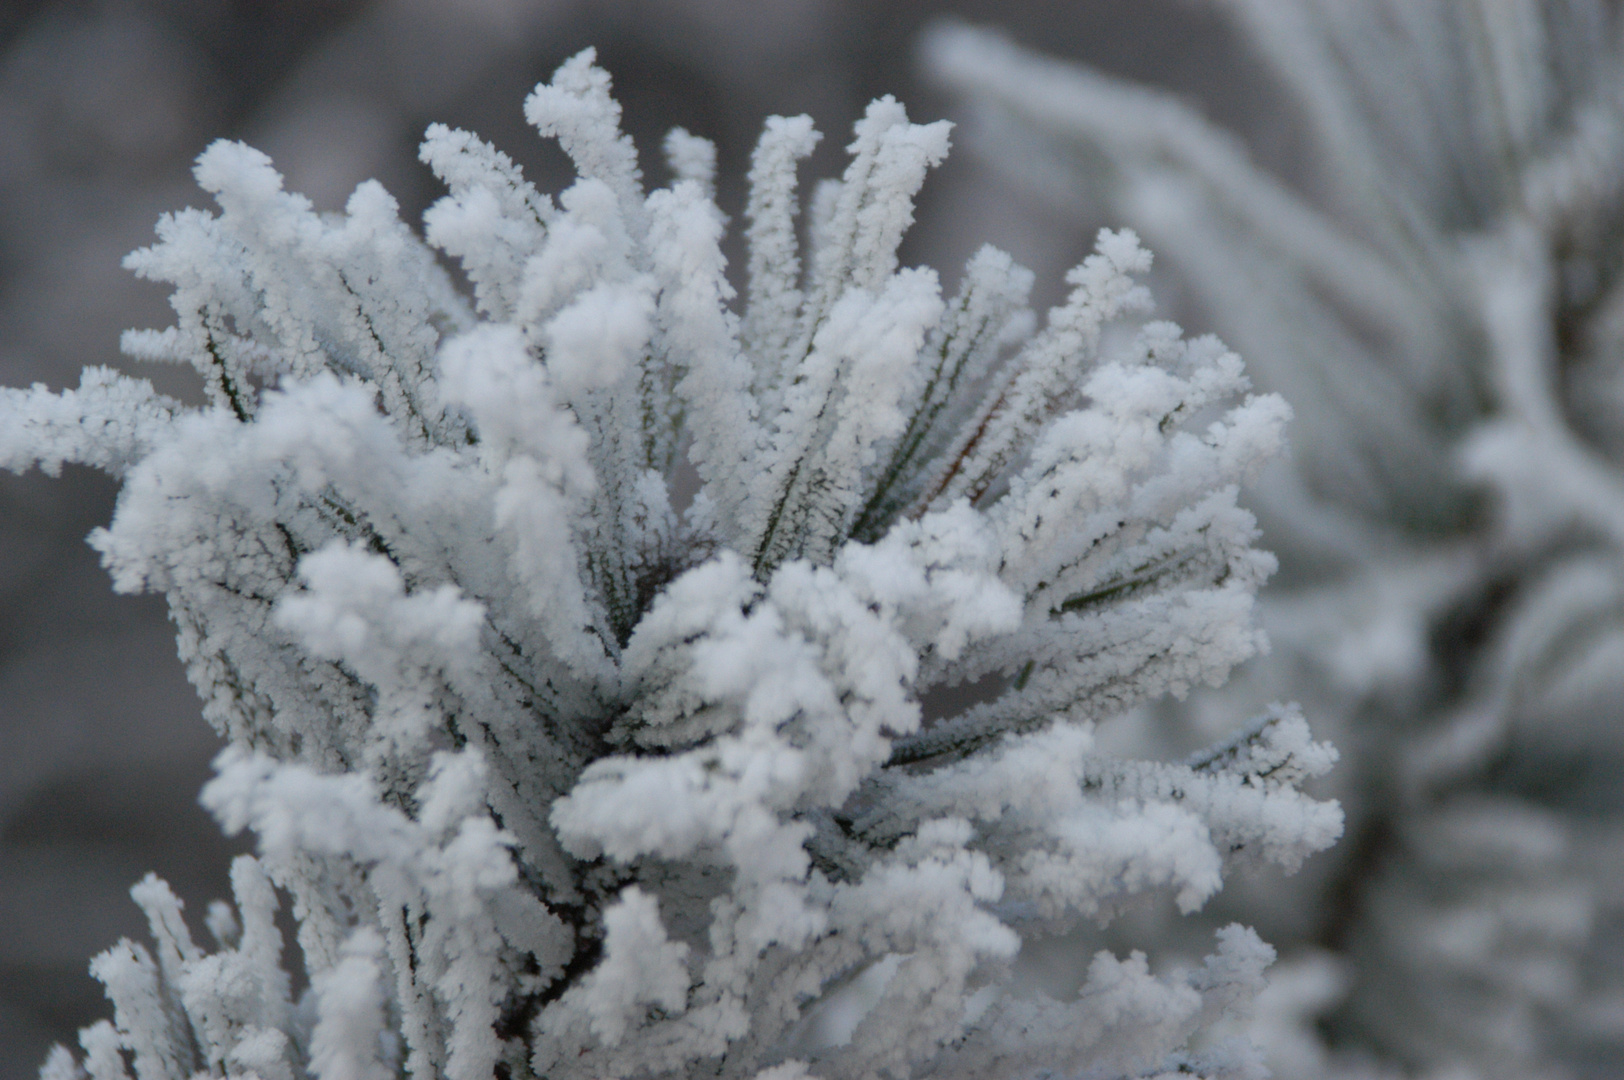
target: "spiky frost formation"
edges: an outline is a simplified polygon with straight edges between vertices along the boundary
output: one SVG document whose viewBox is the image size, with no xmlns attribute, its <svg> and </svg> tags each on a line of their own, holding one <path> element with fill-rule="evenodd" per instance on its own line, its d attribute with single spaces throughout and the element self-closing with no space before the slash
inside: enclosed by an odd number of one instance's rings
<svg viewBox="0 0 1624 1080">
<path fill-rule="evenodd" d="M 679 131 L 666 143 L 676 181 L 647 195 L 606 78 L 585 52 L 529 97 L 525 115 L 573 156 L 581 178 L 555 200 L 532 189 L 509 159 L 466 133 L 431 127 L 421 153 L 451 191 L 426 214 L 427 242 L 461 260 L 473 297 L 462 297 L 377 184 L 362 184 L 341 217 L 318 217 L 255 150 L 219 142 L 196 171 L 222 210 L 166 216 L 131 268 L 174 285 L 175 328 L 127 335 L 129 353 L 195 365 L 211 403 L 187 408 L 136 380 L 94 369 L 76 392 L 6 391 L 0 401 L 4 466 L 90 462 L 124 477 L 114 522 L 93 537 L 120 589 L 165 592 L 207 717 L 231 742 L 202 798 L 228 830 L 257 833 L 260 853 L 234 866 L 235 907 L 210 912 L 217 950 L 201 949 L 162 882 L 137 887 L 157 949 L 124 942 L 95 961 L 115 1017 L 84 1032 L 84 1065 L 56 1052 L 47 1075 L 180 1080 L 199 1072 L 266 1079 L 692 1076 L 999 1076 L 1037 1073 L 1254 1075 L 1255 1056 L 1245 1045 L 1190 1039 L 1254 994 L 1273 952 L 1246 928 L 1227 928 L 1203 967 L 1153 976 L 1144 957 L 1097 956 L 1084 995 L 1065 1002 L 1006 993 L 1019 943 L 1163 890 L 1189 911 L 1213 894 L 1234 854 L 1293 867 L 1340 833 L 1340 811 L 1295 790 L 1334 760 L 1292 709 L 1270 711 L 1231 745 L 1183 765 L 1111 760 L 1092 752 L 1091 723 L 1144 699 L 1217 682 L 1263 644 L 1251 621 L 1254 592 L 1271 569 L 1236 485 L 1279 445 L 1285 404 L 1252 396 L 1234 354 L 1142 316 L 1149 258 L 1131 233 L 1105 233 L 1039 331 L 1026 303 L 1032 276 L 987 248 L 947 300 L 930 269 L 898 269 L 896 251 L 926 171 L 947 153 L 947 125 L 914 125 L 891 98 L 872 104 L 799 252 L 795 166 L 818 139 L 806 117 L 769 120 L 751 170 L 749 304 L 732 309 L 706 143 Z M 291 1000 L 271 884 L 291 896 L 310 989 Z M 980 705 L 927 725 L 920 695 L 964 682 L 991 688 Z M 672 487 L 684 455 L 701 480 L 687 505 Z"/>
</svg>

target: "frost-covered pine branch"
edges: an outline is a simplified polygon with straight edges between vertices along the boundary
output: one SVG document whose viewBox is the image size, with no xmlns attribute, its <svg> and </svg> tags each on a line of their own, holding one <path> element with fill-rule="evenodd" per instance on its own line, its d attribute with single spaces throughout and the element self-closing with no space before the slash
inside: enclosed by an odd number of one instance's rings
<svg viewBox="0 0 1624 1080">
<path fill-rule="evenodd" d="M 1236 486 L 1278 448 L 1288 409 L 1278 396 L 1249 396 L 1239 360 L 1216 341 L 1142 319 L 1149 257 L 1132 233 L 1104 233 L 1042 325 L 1025 304 L 1032 276 L 991 248 L 974 256 L 950 298 L 931 269 L 899 269 L 896 253 L 925 173 L 948 151 L 947 124 L 916 125 L 887 97 L 858 121 L 844 177 L 822 187 L 801 251 L 796 168 L 819 138 L 806 117 L 769 120 L 750 169 L 748 299 L 740 315 L 722 258 L 709 143 L 678 131 L 665 144 L 674 181 L 648 193 L 604 74 L 586 52 L 526 100 L 526 117 L 573 158 L 580 179 L 555 199 L 534 189 L 505 155 L 464 132 L 430 127 L 421 156 L 449 188 L 414 237 L 380 186 L 362 184 L 341 216 L 320 216 L 251 148 L 217 142 L 195 170 L 220 211 L 170 214 L 129 267 L 174 287 L 175 327 L 125 336 L 128 355 L 195 366 L 210 400 L 190 408 L 111 370 L 90 369 L 77 391 L 9 390 L 0 395 L 0 464 L 15 469 L 83 461 L 124 479 L 115 520 L 92 538 L 120 589 L 164 592 L 207 717 L 230 742 L 202 799 L 228 831 L 252 830 L 259 852 L 233 865 L 234 904 L 209 909 L 207 948 L 164 883 L 150 877 L 133 891 L 151 921 L 153 946 L 123 942 L 94 961 L 114 1015 L 82 1033 L 83 1059 L 59 1047 L 45 1076 L 179 1080 L 196 1075 L 297 1078 L 731 1076 L 1011 1076 L 1039 1074 L 1256 1076 L 1250 1047 L 1200 1036 L 1255 995 L 1274 952 L 1247 928 L 1227 927 L 1204 964 L 1154 974 L 1145 955 L 1095 957 L 1084 993 L 1069 1002 L 1010 994 L 1011 962 L 1021 944 L 1158 891 L 1196 909 L 1237 859 L 1295 866 L 1340 834 L 1340 809 L 1297 790 L 1334 761 L 1293 708 L 1273 708 L 1229 743 L 1182 764 L 1114 760 L 1093 751 L 1092 723 L 1143 700 L 1218 682 L 1261 647 L 1253 595 L 1272 568 Z M 308 988 L 295 999 L 275 913 L 279 888 L 291 901 Z M 978 704 L 927 722 L 921 697 L 966 683 Z M 460 260 L 471 298 L 442 269 L 433 248 Z"/>
<path fill-rule="evenodd" d="M 1274 471 L 1256 489 L 1262 515 L 1296 571 L 1294 588 L 1274 591 L 1262 617 L 1281 648 L 1265 681 L 1313 704 L 1353 760 L 1337 774 L 1351 813 L 1345 864 L 1295 908 L 1335 915 L 1300 920 L 1303 986 L 1336 971 L 1317 1004 L 1283 1003 L 1305 1025 L 1323 1012 L 1331 1045 L 1275 1062 L 1284 1076 L 1367 1075 L 1371 1058 L 1415 1071 L 1463 1069 L 1483 1077 L 1561 1076 L 1571 1054 L 1618 1056 L 1624 984 L 1585 953 L 1618 934 L 1624 907 L 1615 870 L 1624 839 L 1617 702 L 1624 699 L 1624 321 L 1624 30 L 1617 5 L 1583 0 L 1411 4 L 1403 0 L 1225 0 L 1217 4 L 1287 90 L 1312 142 L 1311 168 L 1290 183 L 1253 164 L 1239 141 L 1169 95 L 1027 53 L 991 33 L 944 26 L 925 47 L 929 69 L 971 101 L 990 161 L 1042 162 L 1049 176 L 1092 191 L 1161 249 L 1221 331 L 1243 349 L 1261 384 L 1291 398 L 1303 431 L 1291 470 Z"/>
</svg>

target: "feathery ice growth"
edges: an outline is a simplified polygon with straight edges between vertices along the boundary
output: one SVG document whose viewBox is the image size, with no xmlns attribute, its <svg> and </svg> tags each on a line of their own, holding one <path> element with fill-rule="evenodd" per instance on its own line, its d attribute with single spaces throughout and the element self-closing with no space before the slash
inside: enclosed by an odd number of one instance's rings
<svg viewBox="0 0 1624 1080">
<path fill-rule="evenodd" d="M 93 961 L 114 1011 L 45 1063 L 50 1080 L 393 1077 L 884 1076 L 1257 1075 L 1257 1051 L 1213 1027 L 1255 995 L 1274 952 L 1246 927 L 1226 927 L 1206 961 L 1178 969 L 1100 952 L 1074 1001 L 1013 991 L 1012 962 L 1022 942 L 1117 913 L 1136 895 L 1160 893 L 1193 911 L 1238 860 L 1295 866 L 1341 833 L 1340 809 L 1297 790 L 1335 760 L 1294 708 L 1275 707 L 1225 743 L 1182 763 L 1113 760 L 1093 751 L 1091 725 L 1140 701 L 1217 682 L 1262 646 L 1253 597 L 1271 568 L 1236 486 L 1280 445 L 1287 407 L 1277 396 L 1250 396 L 1238 357 L 1146 316 L 1148 256 L 1131 233 L 1104 233 L 1041 326 L 1026 304 L 1032 276 L 989 247 L 974 255 L 950 298 L 932 270 L 897 267 L 917 188 L 948 149 L 947 124 L 912 125 L 894 99 L 877 100 L 857 124 L 845 176 L 817 187 L 800 250 L 796 167 L 820 138 L 807 117 L 769 119 L 750 167 L 746 301 L 738 313 L 721 254 L 712 144 L 677 129 L 665 143 L 672 184 L 647 193 L 605 75 L 583 52 L 526 100 L 527 119 L 571 155 L 580 178 L 554 202 L 500 152 L 461 131 L 430 127 L 420 156 L 449 187 L 416 239 L 378 184 L 362 184 L 341 216 L 320 216 L 251 148 L 217 142 L 195 169 L 220 210 L 169 215 L 129 268 L 174 286 L 175 327 L 126 335 L 128 356 L 195 365 L 209 404 L 190 408 L 112 370 L 90 369 L 74 391 L 8 390 L 0 400 L 0 465 L 93 464 L 124 480 L 113 523 L 92 537 L 119 589 L 165 592 L 206 716 L 229 742 L 202 799 L 228 831 L 253 830 L 260 852 L 233 864 L 234 903 L 210 906 L 204 947 L 167 886 L 151 876 L 132 891 L 150 919 L 153 946 L 123 941 Z M 291 901 L 307 988 L 296 996 L 274 908 Z M 954 685 L 970 706 L 927 721 L 920 699 Z M 473 295 L 461 295 L 433 249 L 459 260 Z"/>
</svg>

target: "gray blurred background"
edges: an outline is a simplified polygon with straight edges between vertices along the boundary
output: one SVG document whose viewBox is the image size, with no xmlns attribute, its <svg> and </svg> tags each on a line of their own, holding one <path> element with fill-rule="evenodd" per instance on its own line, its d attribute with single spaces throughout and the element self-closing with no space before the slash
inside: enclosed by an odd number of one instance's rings
<svg viewBox="0 0 1624 1080">
<path fill-rule="evenodd" d="M 292 188 L 335 210 L 359 180 L 381 179 L 413 222 L 440 192 L 415 153 L 423 127 L 436 120 L 473 130 L 514 156 L 545 191 L 568 182 L 562 158 L 523 124 L 522 96 L 578 48 L 596 44 L 653 179 L 660 181 L 659 138 L 676 123 L 719 143 L 722 209 L 739 217 L 747 156 L 765 115 L 810 112 L 826 135 L 810 173 L 836 174 L 851 124 L 870 97 L 894 92 L 920 120 L 951 114 L 950 105 L 917 80 L 912 43 L 927 20 L 947 12 L 1006 27 L 1021 42 L 1184 93 L 1215 119 L 1246 134 L 1262 163 L 1288 173 L 1296 137 L 1269 84 L 1209 13 L 1169 0 L 963 0 L 956 2 L 852 0 L 186 0 L 0 0 L 0 385 L 73 385 L 83 365 L 116 363 L 120 330 L 170 325 L 164 291 L 120 269 L 122 255 L 148 242 L 159 213 L 205 202 L 190 180 L 190 162 L 215 137 L 243 139 L 271 154 Z M 111 516 L 115 488 L 105 477 L 70 468 L 59 478 L 0 475 L 0 1077 L 33 1077 L 51 1041 L 66 1041 L 107 1008 L 86 969 L 90 955 L 145 928 L 126 890 L 149 869 L 167 878 L 195 913 L 226 890 L 226 863 L 243 842 L 226 840 L 194 801 L 217 747 L 178 664 L 161 598 L 115 596 L 83 537 Z M 982 241 L 996 243 L 1039 272 L 1039 302 L 1058 297 L 1061 271 L 1084 255 L 1096 222 L 1023 204 L 962 151 L 928 183 L 905 260 L 938 266 L 947 280 Z M 169 393 L 197 398 L 188 372 L 133 364 Z"/>
</svg>

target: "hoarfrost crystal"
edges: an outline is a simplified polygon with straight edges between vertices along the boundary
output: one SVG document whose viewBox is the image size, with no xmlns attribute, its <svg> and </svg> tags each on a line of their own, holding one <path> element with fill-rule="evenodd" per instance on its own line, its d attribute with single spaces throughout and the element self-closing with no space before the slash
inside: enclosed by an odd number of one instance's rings
<svg viewBox="0 0 1624 1080">
<path fill-rule="evenodd" d="M 202 799 L 228 831 L 253 830 L 260 852 L 234 864 L 235 906 L 211 909 L 212 953 L 195 942 L 177 899 L 154 877 L 136 888 L 156 947 L 123 942 L 95 961 L 115 1015 L 83 1033 L 83 1063 L 58 1050 L 46 1075 L 338 1077 L 898 1076 L 1038 1073 L 1254 1075 L 1252 1050 L 1199 1034 L 1256 992 L 1273 951 L 1246 928 L 1226 928 L 1203 966 L 1153 975 L 1145 956 L 1096 956 L 1083 995 L 1064 1002 L 1009 991 L 1019 944 L 1160 890 L 1191 911 L 1214 893 L 1236 857 L 1294 866 L 1338 836 L 1341 812 L 1296 790 L 1335 759 L 1290 707 L 1271 710 L 1225 745 L 1183 764 L 1111 760 L 1093 751 L 1091 724 L 1141 700 L 1217 682 L 1264 644 L 1251 619 L 1255 590 L 1272 569 L 1236 486 L 1279 446 L 1288 410 L 1276 396 L 1249 397 L 1239 360 L 1219 343 L 1147 321 L 1146 254 L 1132 233 L 1105 233 L 1041 328 L 1026 303 L 1032 276 L 991 248 L 976 254 L 950 298 L 932 270 L 897 268 L 915 191 L 948 150 L 947 124 L 916 125 L 887 97 L 858 121 L 845 176 L 824 188 L 800 252 L 796 169 L 819 138 L 807 117 L 769 120 L 750 170 L 748 297 L 737 315 L 721 252 L 711 145 L 679 130 L 666 142 L 674 182 L 647 194 L 604 73 L 583 53 L 528 98 L 525 116 L 573 157 L 580 179 L 555 200 L 536 191 L 507 157 L 464 132 L 430 128 L 421 155 L 451 191 L 426 214 L 427 242 L 460 261 L 473 295 L 465 299 L 377 184 L 362 184 L 341 216 L 318 216 L 253 149 L 216 143 L 196 168 L 221 210 L 170 215 L 129 267 L 174 287 L 175 328 L 126 335 L 128 354 L 195 365 L 210 403 L 189 408 L 128 377 L 95 368 L 76 391 L 6 391 L 0 399 L 0 462 L 11 469 L 88 462 L 124 478 L 114 522 L 93 538 L 120 589 L 164 591 L 207 717 L 230 742 Z M 291 899 L 309 988 L 294 1001 L 274 915 L 278 887 Z M 956 685 L 968 706 L 927 721 L 920 699 Z"/>
</svg>

